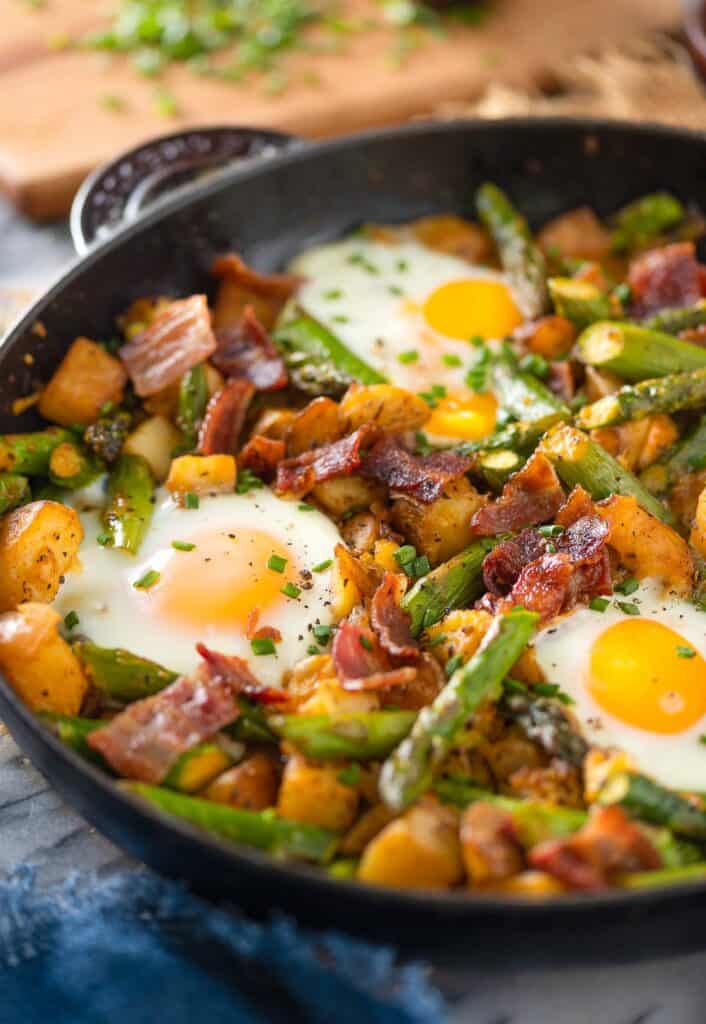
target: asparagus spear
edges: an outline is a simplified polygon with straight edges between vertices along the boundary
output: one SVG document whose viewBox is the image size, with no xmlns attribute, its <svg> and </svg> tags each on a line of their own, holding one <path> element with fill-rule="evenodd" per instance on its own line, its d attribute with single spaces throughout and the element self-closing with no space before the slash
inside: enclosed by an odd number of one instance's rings
<svg viewBox="0 0 706 1024">
<path fill-rule="evenodd" d="M 168 790 L 140 783 L 124 783 L 124 789 L 154 804 L 159 810 L 178 817 L 223 839 L 255 847 L 283 857 L 289 856 L 323 864 L 331 859 L 338 839 L 337 835 L 313 825 L 279 818 L 272 811 L 256 812 L 237 809 L 205 800 L 181 795 Z"/>
<path fill-rule="evenodd" d="M 604 449 L 581 431 L 561 423 L 547 433 L 541 443 L 541 449 L 554 466 L 563 483 L 570 489 L 579 484 L 597 501 L 615 494 L 633 496 L 644 509 L 664 522 L 671 525 L 675 521 L 671 511 L 649 492 L 638 480 Z"/>
<path fill-rule="evenodd" d="M 531 320 L 546 312 L 548 302 L 546 283 L 546 267 L 543 255 L 533 241 L 529 227 L 526 221 L 513 206 L 505 193 L 492 183 L 486 183 L 479 188 L 476 194 L 476 205 L 479 218 L 493 238 L 503 267 L 515 292 L 519 297 L 523 313 Z"/>
<path fill-rule="evenodd" d="M 546 428 L 540 422 L 530 422 L 520 421 L 511 423 L 488 436 L 479 440 L 460 444 L 455 449 L 459 454 L 470 455 L 483 455 L 492 451 L 511 450 L 523 455 L 530 455 L 541 438 Z"/>
<path fill-rule="evenodd" d="M 205 367 L 202 362 L 190 370 L 181 378 L 178 403 L 177 424 L 183 435 L 183 451 L 192 451 L 196 447 L 200 425 L 206 410 L 209 396 Z"/>
<path fill-rule="evenodd" d="M 169 670 L 154 662 L 120 648 L 107 648 L 101 647 L 84 638 L 73 643 L 73 650 L 83 664 L 93 685 L 115 700 L 127 703 L 150 696 L 164 688 L 176 679 L 178 674 Z"/>
<path fill-rule="evenodd" d="M 507 696 L 504 702 L 504 709 L 528 737 L 539 745 L 551 756 L 580 767 L 588 749 L 586 742 L 574 727 L 558 701 L 533 695 L 530 687 L 523 693 L 514 693 Z"/>
<path fill-rule="evenodd" d="M 24 476 L 2 472 L 0 476 L 0 515 L 5 513 L 27 502 L 32 498 L 28 479 Z"/>
<path fill-rule="evenodd" d="M 132 427 L 133 417 L 127 410 L 118 410 L 115 412 L 101 417 L 86 428 L 83 436 L 84 444 L 99 458 L 110 464 L 114 462 L 120 454 L 123 445 Z"/>
<path fill-rule="evenodd" d="M 49 461 L 49 479 L 54 485 L 65 489 L 74 490 L 84 487 L 104 472 L 104 465 L 100 462 L 89 452 L 76 443 L 67 441 L 60 444 L 53 449 Z"/>
<path fill-rule="evenodd" d="M 615 252 L 631 251 L 643 247 L 683 219 L 685 215 L 684 207 L 677 198 L 667 192 L 659 192 L 646 195 L 624 206 L 612 219 L 615 225 L 612 240 L 612 247 Z"/>
<path fill-rule="evenodd" d="M 109 504 L 103 516 L 104 525 L 114 547 L 123 549 L 133 554 L 137 552 L 151 520 L 153 509 L 152 497 L 153 493 L 153 477 L 147 461 L 140 455 L 122 454 L 117 461 L 110 474 L 108 484 Z"/>
<path fill-rule="evenodd" d="M 456 670 L 431 705 L 420 712 L 409 735 L 385 762 L 380 776 L 379 789 L 384 802 L 394 811 L 402 811 L 431 786 L 434 776 L 465 724 L 483 701 L 498 699 L 502 692 L 502 681 L 525 647 L 534 632 L 539 616 L 520 607 L 515 607 L 503 615 L 497 616 L 475 655 L 469 662 Z"/>
<path fill-rule="evenodd" d="M 307 756 L 316 760 L 339 759 L 367 760 L 385 757 L 408 733 L 416 717 L 416 711 L 375 711 L 366 713 L 347 714 L 338 716 L 320 715 L 283 715 L 269 718 L 269 725 L 280 738 L 291 743 Z"/>
<path fill-rule="evenodd" d="M 74 436 L 71 432 L 58 427 L 50 427 L 45 430 L 31 433 L 0 435 L 0 471 L 7 471 L 21 474 L 47 476 L 50 456 L 55 447 L 64 442 L 73 440 Z"/>
<path fill-rule="evenodd" d="M 493 540 L 484 538 L 476 541 L 467 548 L 420 579 L 402 599 L 402 606 L 411 616 L 411 630 L 415 636 L 444 617 L 447 613 L 455 608 L 468 606 L 483 593 L 482 564 L 485 557 L 495 544 Z"/>
<path fill-rule="evenodd" d="M 706 468 L 706 414 L 704 414 L 693 430 L 673 447 L 664 460 L 648 467 L 641 475 L 641 481 L 652 493 L 659 494 L 665 493 L 685 474 Z"/>
<path fill-rule="evenodd" d="M 672 335 L 678 335 L 681 331 L 688 330 L 706 324 L 706 300 L 701 300 L 691 306 L 666 308 L 641 322 L 642 327 Z"/>
<path fill-rule="evenodd" d="M 582 408 L 576 416 L 576 424 L 586 429 L 617 425 L 630 420 L 643 418 L 654 413 L 667 413 L 698 408 L 706 404 L 706 367 L 683 373 L 679 373 L 643 381 L 637 384 L 625 386 L 618 391 Z"/>
<path fill-rule="evenodd" d="M 522 422 L 535 424 L 545 429 L 561 419 L 568 419 L 570 414 L 568 407 L 538 379 L 531 374 L 520 370 L 517 361 L 506 344 L 501 353 L 493 359 L 491 367 L 492 388 L 503 410 Z"/>
<path fill-rule="evenodd" d="M 642 325 L 604 321 L 594 324 L 586 329 L 579 338 L 577 344 L 578 357 L 584 363 L 614 372 L 626 381 L 637 382 L 647 379 L 698 369 L 706 366 L 706 349 Z"/>
<path fill-rule="evenodd" d="M 669 790 L 645 776 L 634 773 L 622 773 L 609 779 L 603 787 L 598 798 L 601 804 L 618 804 L 637 818 L 653 824 L 667 826 L 673 833 L 701 842 L 706 842 L 706 810 L 702 810 L 680 795 Z"/>
<path fill-rule="evenodd" d="M 495 491 L 500 491 L 511 475 L 516 472 L 524 465 L 525 459 L 519 454 L 509 449 L 498 449 L 480 453 L 476 459 L 474 467 L 481 475 L 489 487 Z"/>
<path fill-rule="evenodd" d="M 353 380 L 368 385 L 386 382 L 386 378 L 352 352 L 325 326 L 300 309 L 296 317 L 281 324 L 274 335 L 274 340 L 281 352 L 296 387 L 308 393 L 341 395 Z"/>
<path fill-rule="evenodd" d="M 682 884 L 693 882 L 700 882 L 706 880 L 706 861 L 700 863 L 696 863 L 678 867 L 670 867 L 651 871 L 632 873 L 624 876 L 619 880 L 622 887 L 633 889 L 643 889 Z"/>
<path fill-rule="evenodd" d="M 595 322 L 614 318 L 622 313 L 618 303 L 591 283 L 568 277 L 555 277 L 548 280 L 549 293 L 556 313 L 570 320 L 579 328 L 584 328 Z"/>
</svg>

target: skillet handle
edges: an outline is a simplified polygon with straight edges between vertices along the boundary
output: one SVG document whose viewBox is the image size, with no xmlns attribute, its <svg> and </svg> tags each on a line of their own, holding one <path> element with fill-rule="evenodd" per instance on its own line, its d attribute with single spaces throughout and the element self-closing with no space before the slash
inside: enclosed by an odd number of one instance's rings
<svg viewBox="0 0 706 1024">
<path fill-rule="evenodd" d="M 70 225 L 73 242 L 79 255 L 83 255 L 96 243 L 108 237 L 119 228 L 137 219 L 147 207 L 198 179 L 217 174 L 241 161 L 267 159 L 286 149 L 300 144 L 301 140 L 294 136 L 273 131 L 235 127 L 192 129 L 156 138 L 121 155 L 91 173 L 78 190 L 71 209 Z"/>
</svg>

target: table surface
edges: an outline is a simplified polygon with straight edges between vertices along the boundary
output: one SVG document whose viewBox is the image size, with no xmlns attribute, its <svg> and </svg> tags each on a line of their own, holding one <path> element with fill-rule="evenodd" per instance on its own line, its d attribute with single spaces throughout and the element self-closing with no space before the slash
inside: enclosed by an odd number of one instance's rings
<svg viewBox="0 0 706 1024">
<path fill-rule="evenodd" d="M 445 974 L 436 979 L 449 999 L 453 1024 L 595 1024 L 703 1024 L 706 1017 L 706 953 L 607 968 L 522 970 L 521 964 L 500 973 L 474 970 L 471 963 L 467 971 Z M 63 879 L 74 869 L 93 870 L 102 875 L 124 868 L 141 869 L 67 806 L 0 727 L 0 873 L 9 871 L 16 865 L 29 861 L 37 866 L 40 880 L 47 884 Z M 0 199 L 0 288 L 6 285 L 41 286 L 71 260 L 73 253 L 66 225 L 35 227 L 23 221 Z"/>
</svg>

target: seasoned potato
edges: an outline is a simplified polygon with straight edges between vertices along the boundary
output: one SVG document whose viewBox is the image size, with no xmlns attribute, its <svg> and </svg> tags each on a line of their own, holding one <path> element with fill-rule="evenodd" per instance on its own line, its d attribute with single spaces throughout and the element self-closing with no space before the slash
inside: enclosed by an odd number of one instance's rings
<svg viewBox="0 0 706 1024">
<path fill-rule="evenodd" d="M 591 438 L 601 445 L 630 471 L 639 471 L 645 469 L 658 459 L 678 439 L 678 432 L 670 415 L 658 414 L 638 420 L 634 420 L 618 426 L 601 428 L 591 432 Z"/>
<path fill-rule="evenodd" d="M 169 474 L 172 461 L 172 452 L 179 442 L 181 436 L 177 428 L 168 420 L 162 416 L 157 415 L 151 417 L 144 421 L 128 436 L 123 447 L 125 453 L 142 456 L 148 463 L 153 474 L 158 482 L 163 482 Z"/>
<path fill-rule="evenodd" d="M 106 352 L 100 345 L 86 338 L 80 337 L 73 342 L 56 371 L 42 392 L 39 402 L 39 410 L 42 416 L 49 420 L 64 426 L 71 426 L 75 424 L 87 425 L 95 420 L 106 403 L 120 403 L 127 380 L 127 374 L 121 362 Z"/>
<path fill-rule="evenodd" d="M 690 536 L 690 543 L 701 556 L 706 557 L 706 487 L 701 492 L 697 503 L 694 522 Z"/>
<path fill-rule="evenodd" d="M 7 513 L 0 522 L 0 611 L 7 611 L 26 601 L 50 602 L 55 597 L 63 575 L 70 569 L 76 557 L 83 535 L 83 528 L 78 514 L 75 510 L 57 502 L 45 500 L 33 502 Z"/>
<path fill-rule="evenodd" d="M 530 352 L 540 355 L 550 360 L 560 359 L 567 355 L 576 338 L 576 330 L 573 324 L 567 318 L 557 315 L 547 315 L 518 330 L 517 334 Z"/>
<path fill-rule="evenodd" d="M 450 808 L 442 805 L 433 798 L 427 797 L 418 802 L 401 817 L 388 824 L 365 848 L 358 871 L 359 879 L 366 882 L 406 888 L 448 888 L 461 880 L 463 873 L 457 814 Z"/>
<path fill-rule="evenodd" d="M 288 760 L 281 783 L 277 805 L 278 814 L 285 818 L 315 825 L 336 832 L 344 832 L 351 827 L 358 808 L 359 794 L 356 787 L 342 783 L 338 777 L 341 771 L 341 765 L 324 765 L 311 763 L 299 755 L 294 755 Z"/>
<path fill-rule="evenodd" d="M 344 856 L 357 856 L 390 822 L 394 816 L 392 812 L 387 809 L 384 804 L 378 803 L 363 813 L 343 839 L 339 848 L 339 853 Z"/>
<path fill-rule="evenodd" d="M 328 397 L 317 397 L 293 416 L 285 435 L 287 455 L 293 457 L 311 449 L 337 441 L 344 435 L 338 404 Z"/>
<path fill-rule="evenodd" d="M 60 616 L 47 604 L 31 602 L 22 604 L 15 611 L 7 612 L 0 616 L 0 667 L 14 689 L 33 711 L 49 711 L 69 715 L 78 715 L 88 686 L 80 662 L 58 631 Z"/>
<path fill-rule="evenodd" d="M 372 503 L 383 499 L 385 494 L 385 487 L 372 481 L 359 476 L 340 476 L 317 484 L 310 493 L 310 497 L 316 500 L 329 515 L 339 518 L 358 509 L 363 510 L 369 508 Z"/>
<path fill-rule="evenodd" d="M 172 460 L 165 486 L 172 494 L 183 495 L 189 492 L 199 494 L 228 493 L 233 492 L 237 478 L 237 464 L 234 456 L 225 454 L 217 454 L 208 456 L 192 455 L 184 455 Z"/>
<path fill-rule="evenodd" d="M 524 856 L 518 840 L 514 833 L 512 821 L 508 812 L 492 804 L 479 801 L 470 805 L 462 814 L 460 831 L 463 860 L 469 882 L 479 884 L 501 881 L 519 872 L 524 867 Z"/>
<path fill-rule="evenodd" d="M 392 516 L 393 524 L 416 548 L 418 552 L 427 556 L 432 565 L 436 565 L 448 559 L 468 546 L 473 538 L 471 520 L 474 514 L 484 503 L 484 499 L 475 489 L 466 478 L 463 477 L 448 484 L 441 496 L 432 503 L 425 504 L 406 496 L 396 498 L 393 503 Z"/>
<path fill-rule="evenodd" d="M 219 775 L 202 794 L 207 799 L 233 807 L 249 810 L 263 810 L 274 805 L 276 801 L 279 777 L 279 771 L 276 757 L 266 751 L 257 751 L 237 765 Z"/>
<path fill-rule="evenodd" d="M 334 715 L 363 713 L 379 709 L 380 704 L 379 697 L 372 691 L 359 691 L 355 692 L 344 690 L 337 678 L 322 679 L 318 685 L 314 694 L 298 707 L 298 713 L 309 715 Z"/>
<path fill-rule="evenodd" d="M 414 222 L 411 227 L 413 236 L 423 244 L 434 250 L 450 254 L 474 263 L 490 261 L 493 257 L 494 246 L 486 230 L 480 226 L 455 215 L 446 214 L 423 217 Z"/>
<path fill-rule="evenodd" d="M 287 431 L 297 414 L 294 410 L 283 408 L 269 408 L 262 411 L 252 428 L 251 436 L 258 435 L 277 440 L 285 440 Z"/>
<path fill-rule="evenodd" d="M 350 431 L 355 430 L 367 423 L 374 422 L 386 431 L 396 433 L 421 427 L 429 418 L 431 410 L 426 401 L 412 392 L 394 385 L 380 384 L 364 386 L 354 382 L 341 400 L 339 407 L 341 415 L 345 420 Z"/>
<path fill-rule="evenodd" d="M 449 659 L 459 656 L 466 662 L 474 655 L 493 620 L 492 615 L 482 610 L 462 609 L 452 611 L 440 621 L 428 629 L 426 635 L 430 641 L 437 641 L 430 652 L 443 667 Z"/>
<path fill-rule="evenodd" d="M 609 525 L 608 544 L 616 550 L 623 565 L 629 569 L 639 578 L 655 576 L 663 578 L 674 592 L 687 596 L 691 590 L 694 568 L 687 544 L 673 529 L 645 511 L 632 496 L 614 495 L 596 505 L 596 513 Z"/>
<path fill-rule="evenodd" d="M 539 233 L 538 240 L 543 249 L 551 255 L 555 250 L 564 258 L 580 258 L 600 260 L 611 252 L 611 236 L 598 219 L 594 211 L 587 207 L 580 207 L 563 214 L 549 221 Z"/>
</svg>

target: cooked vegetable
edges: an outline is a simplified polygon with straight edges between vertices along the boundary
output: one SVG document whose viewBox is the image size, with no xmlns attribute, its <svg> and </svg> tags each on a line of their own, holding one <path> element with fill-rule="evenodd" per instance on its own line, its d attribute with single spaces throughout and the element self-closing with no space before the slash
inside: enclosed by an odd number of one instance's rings
<svg viewBox="0 0 706 1024">
<path fill-rule="evenodd" d="M 73 650 L 83 664 L 86 672 L 93 685 L 115 700 L 126 703 L 152 695 L 171 683 L 177 678 L 177 673 L 169 671 L 156 663 L 119 648 L 107 648 L 101 647 L 84 638 L 73 643 Z"/>
<path fill-rule="evenodd" d="M 179 390 L 177 424 L 182 433 L 182 443 L 186 452 L 195 449 L 198 439 L 198 432 L 205 413 L 209 398 L 209 391 L 205 365 L 201 363 L 189 370 L 181 379 Z"/>
<path fill-rule="evenodd" d="M 88 685 L 79 661 L 58 631 L 60 616 L 46 604 L 29 602 L 20 605 L 15 611 L 9 611 L 0 616 L 0 667 L 13 688 L 33 711 L 51 711 L 75 716 L 80 710 Z"/>
<path fill-rule="evenodd" d="M 706 468 L 706 415 L 703 415 L 691 432 L 687 433 L 669 452 L 662 461 L 654 463 L 643 472 L 641 480 L 654 494 L 662 494 L 667 491 L 681 478 L 689 473 Z"/>
<path fill-rule="evenodd" d="M 67 427 L 77 424 L 88 425 L 97 419 L 104 406 L 120 404 L 127 379 L 127 374 L 121 362 L 95 342 L 85 338 L 77 338 L 72 344 L 49 382 L 42 392 L 39 403 L 39 411 L 46 419 Z"/>
<path fill-rule="evenodd" d="M 277 809 L 280 818 L 306 823 L 335 832 L 345 832 L 352 824 L 358 807 L 359 793 L 356 785 L 351 785 L 342 776 L 340 765 L 311 764 L 298 754 L 289 758 L 286 764 L 278 796 Z"/>
<path fill-rule="evenodd" d="M 380 781 L 380 792 L 385 802 L 390 808 L 398 811 L 408 806 L 430 786 L 435 772 L 468 719 L 484 701 L 496 699 L 500 696 L 502 680 L 520 656 L 535 629 L 539 616 L 518 607 L 498 617 L 476 654 L 468 664 L 457 669 L 433 703 L 421 711 L 409 735 L 383 765 Z"/>
<path fill-rule="evenodd" d="M 412 711 L 374 711 L 366 713 L 336 715 L 294 715 L 274 716 L 269 719 L 268 724 L 280 738 L 287 741 L 308 757 L 315 760 L 351 759 L 356 761 L 383 758 L 408 734 L 417 714 Z"/>
<path fill-rule="evenodd" d="M 143 458 L 148 465 L 155 479 L 162 483 L 169 475 L 172 462 L 172 454 L 180 440 L 179 431 L 171 422 L 161 415 L 155 415 L 143 421 L 125 440 L 122 449 L 123 454 Z"/>
<path fill-rule="evenodd" d="M 108 463 L 113 463 L 121 453 L 123 445 L 131 429 L 133 417 L 127 410 L 119 409 L 117 412 L 102 416 L 86 428 L 83 438 L 85 444 L 97 457 Z"/>
<path fill-rule="evenodd" d="M 658 192 L 646 195 L 624 206 L 613 218 L 614 228 L 612 239 L 612 248 L 616 252 L 632 251 L 646 246 L 657 238 L 665 231 L 679 223 L 685 217 L 685 211 L 681 202 L 671 194 L 664 192 Z"/>
<path fill-rule="evenodd" d="M 476 194 L 476 206 L 480 220 L 492 236 L 498 251 L 503 269 L 508 276 L 514 291 L 518 294 L 523 311 L 528 318 L 536 317 L 545 312 L 547 306 L 546 269 L 543 255 L 532 239 L 526 220 L 517 212 L 506 195 L 495 185 L 487 183 L 479 188 Z"/>
<path fill-rule="evenodd" d="M 644 821 L 659 825 L 667 826 L 673 833 L 701 842 L 706 842 L 706 810 L 701 809 L 687 799 L 640 774 L 626 772 L 612 777 L 606 782 L 598 797 L 598 801 L 603 805 L 618 804 L 634 816 Z"/>
<path fill-rule="evenodd" d="M 464 476 L 447 484 L 438 498 L 431 502 L 423 502 L 405 495 L 394 498 L 392 509 L 392 521 L 396 528 L 401 531 L 416 548 L 418 553 L 427 557 L 432 565 L 437 565 L 461 551 L 472 541 L 471 519 L 484 502 L 482 497 Z"/>
<path fill-rule="evenodd" d="M 0 516 L 31 500 L 31 491 L 27 477 L 16 474 L 0 472 Z"/>
<path fill-rule="evenodd" d="M 495 491 L 500 491 L 511 475 L 521 469 L 525 460 L 521 455 L 509 449 L 500 449 L 479 453 L 474 467 L 483 477 L 488 486 Z"/>
<path fill-rule="evenodd" d="M 620 884 L 624 887 L 632 889 L 645 889 L 696 882 L 706 881 L 706 862 L 695 864 L 691 864 L 681 867 L 675 867 L 635 873 L 624 876 L 620 879 Z"/>
<path fill-rule="evenodd" d="M 83 528 L 79 517 L 75 510 L 53 501 L 35 501 L 7 513 L 0 522 L 0 611 L 11 609 L 25 601 L 51 602 L 55 596 L 64 574 L 70 570 L 83 536 Z"/>
<path fill-rule="evenodd" d="M 389 384 L 374 384 L 367 386 L 352 384 L 341 400 L 339 407 L 340 414 L 347 423 L 347 432 L 355 430 L 370 422 L 376 423 L 381 429 L 394 433 L 420 428 L 430 416 L 431 410 L 427 402 L 419 396 L 411 393 L 406 389 Z"/>
<path fill-rule="evenodd" d="M 545 429 L 560 420 L 569 418 L 570 414 L 568 407 L 536 377 L 519 369 L 516 360 L 506 345 L 503 352 L 493 359 L 491 366 L 491 376 L 493 389 L 503 409 L 521 422 L 534 424 Z"/>
<path fill-rule="evenodd" d="M 234 491 L 237 480 L 237 465 L 234 456 L 226 454 L 214 455 L 183 455 L 173 459 L 165 485 L 170 492 L 182 499 L 187 494 L 191 493 L 199 495 L 207 494 L 230 493 Z"/>
<path fill-rule="evenodd" d="M 643 381 L 634 385 L 627 385 L 614 394 L 609 395 L 590 405 L 584 406 L 577 415 L 576 422 L 578 426 L 588 429 L 611 426 L 657 413 L 669 413 L 697 408 L 706 403 L 706 367 L 689 372 L 679 373 Z"/>
<path fill-rule="evenodd" d="M 620 314 L 619 304 L 592 283 L 574 278 L 556 277 L 549 279 L 548 284 L 550 296 L 556 312 L 569 320 L 578 328 L 584 328 L 596 322 L 613 319 Z"/>
<path fill-rule="evenodd" d="M 592 325 L 578 339 L 577 351 L 580 359 L 585 363 L 613 372 L 626 381 L 637 382 L 650 378 L 689 371 L 706 366 L 706 349 L 661 332 L 638 325 L 603 321 Z"/>
<path fill-rule="evenodd" d="M 294 318 L 287 320 L 278 327 L 274 339 L 285 361 L 294 385 L 306 393 L 340 395 L 354 381 L 367 385 L 382 384 L 386 383 L 384 376 L 356 356 L 327 328 L 302 310 L 298 310 Z"/>
<path fill-rule="evenodd" d="M 701 300 L 690 306 L 667 307 L 641 322 L 642 327 L 648 329 L 672 335 L 677 335 L 681 332 L 689 330 L 706 324 L 706 300 Z"/>
<path fill-rule="evenodd" d="M 463 551 L 421 578 L 403 598 L 402 607 L 411 614 L 411 630 L 415 636 L 444 617 L 451 609 L 469 606 L 483 593 L 482 566 L 484 558 L 494 545 L 494 541 L 484 538 L 476 541 Z"/>
<path fill-rule="evenodd" d="M 204 793 L 204 797 L 215 802 L 246 810 L 261 811 L 273 806 L 276 802 L 279 783 L 279 758 L 269 751 L 257 750 L 235 766 L 225 771 L 212 781 Z"/>
<path fill-rule="evenodd" d="M 522 421 L 508 424 L 487 437 L 475 442 L 465 442 L 454 449 L 462 454 L 473 455 L 483 455 L 492 451 L 505 450 L 511 450 L 523 455 L 529 455 L 533 451 L 546 429 L 541 423 L 536 422 L 532 423 Z"/>
<path fill-rule="evenodd" d="M 72 490 L 82 488 L 91 482 L 104 471 L 104 466 L 88 451 L 84 449 L 78 444 L 67 441 L 56 446 L 50 455 L 48 476 L 51 482 L 58 487 Z"/>
<path fill-rule="evenodd" d="M 153 509 L 152 497 L 153 493 L 153 477 L 147 461 L 139 455 L 122 454 L 111 471 L 108 483 L 109 504 L 103 515 L 103 522 L 112 546 L 122 549 L 134 554 L 138 551 L 152 517 Z"/>
<path fill-rule="evenodd" d="M 0 435 L 0 471 L 30 475 L 48 475 L 50 454 L 60 444 L 73 441 L 75 436 L 70 432 L 59 428 L 51 428 L 33 433 Z"/>
</svg>

